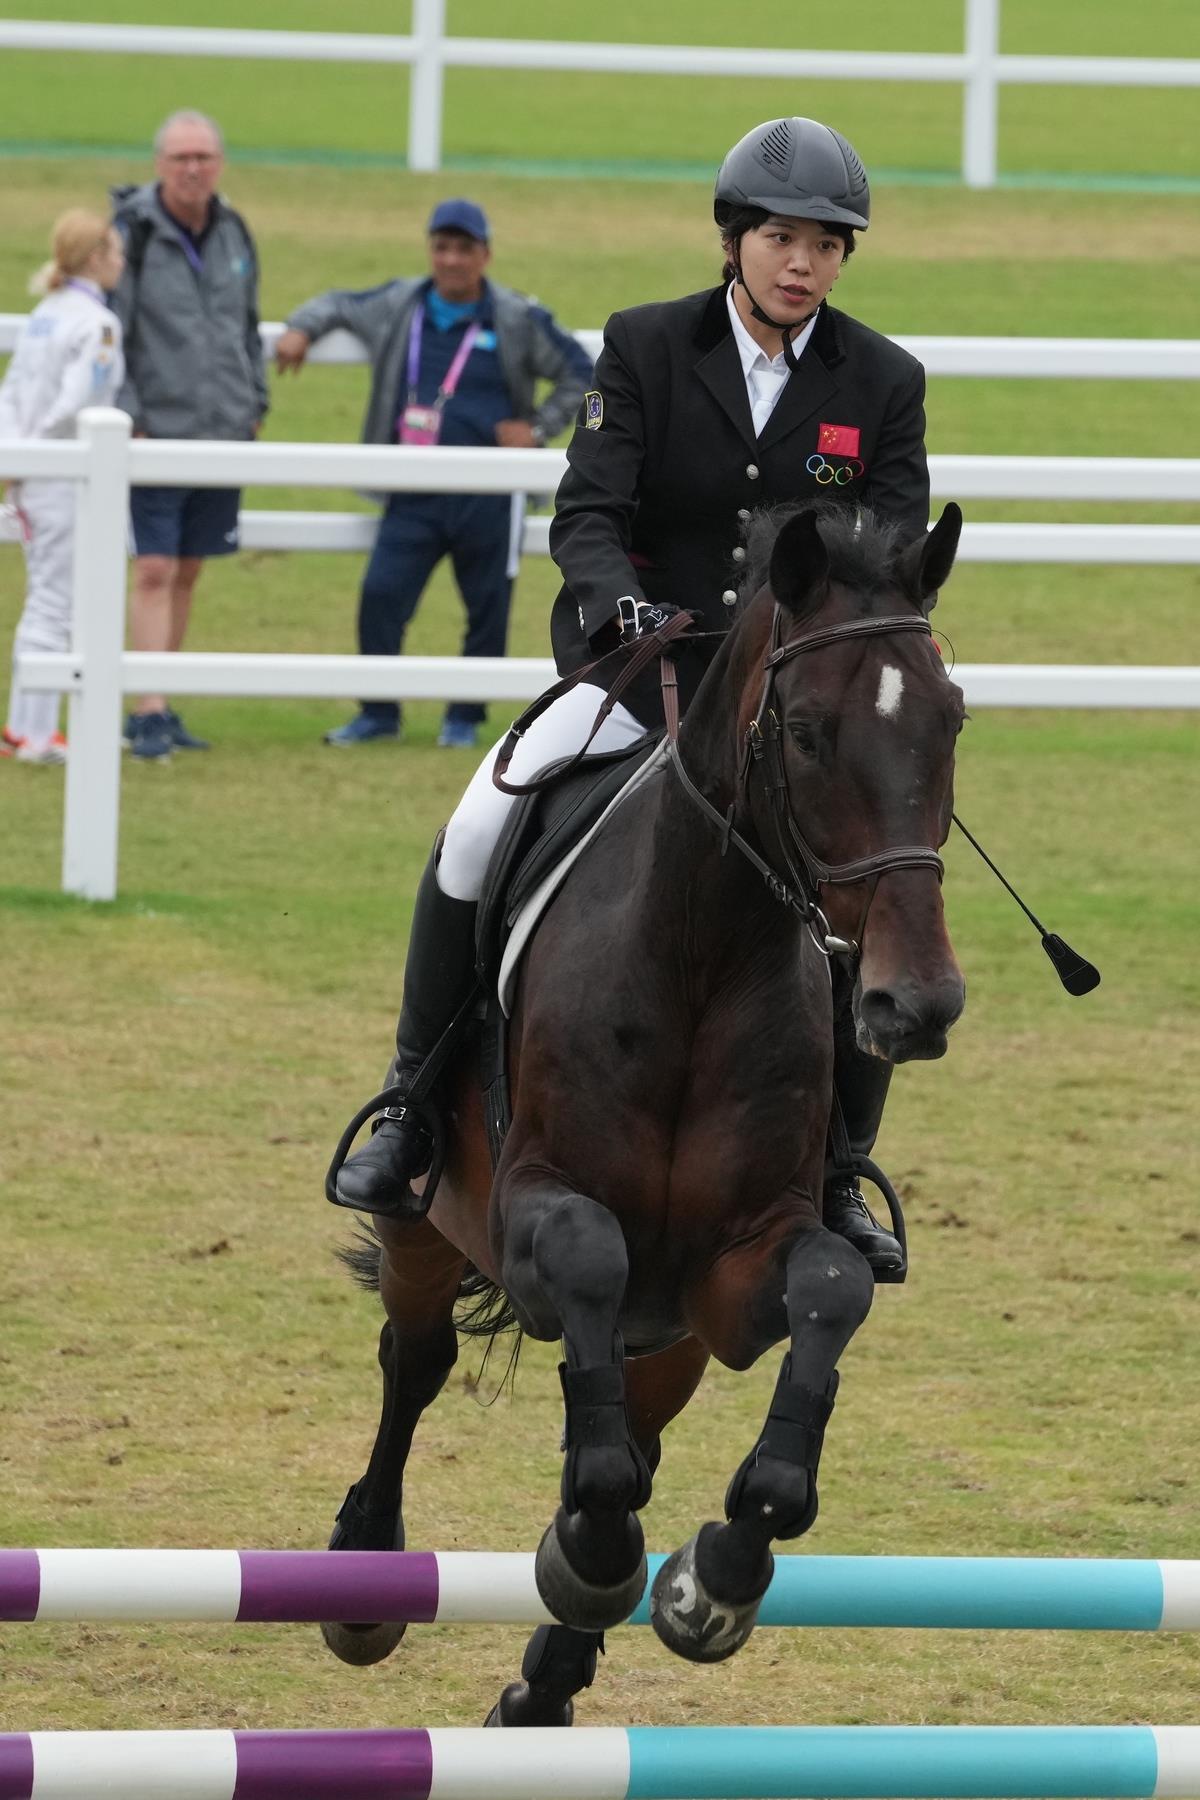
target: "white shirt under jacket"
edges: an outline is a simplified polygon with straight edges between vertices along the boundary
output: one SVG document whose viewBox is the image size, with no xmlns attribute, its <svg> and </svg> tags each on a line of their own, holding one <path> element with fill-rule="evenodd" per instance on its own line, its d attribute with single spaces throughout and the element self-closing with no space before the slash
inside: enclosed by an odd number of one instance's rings
<svg viewBox="0 0 1200 1800">
<path fill-rule="evenodd" d="M 743 371 L 756 436 L 760 435 L 772 414 L 790 374 L 790 370 L 782 350 L 773 358 L 769 358 L 748 332 L 737 310 L 733 295 L 734 285 L 731 281 L 727 290 L 727 305 Z M 812 335 L 819 313 L 819 308 L 792 341 L 793 355 L 798 359 Z"/>
<path fill-rule="evenodd" d="M 75 436 L 79 411 L 90 405 L 112 405 L 124 378 L 121 324 L 106 304 L 101 289 L 89 281 L 74 279 L 44 297 L 25 323 L 0 389 L 0 437 L 50 438 Z"/>
</svg>

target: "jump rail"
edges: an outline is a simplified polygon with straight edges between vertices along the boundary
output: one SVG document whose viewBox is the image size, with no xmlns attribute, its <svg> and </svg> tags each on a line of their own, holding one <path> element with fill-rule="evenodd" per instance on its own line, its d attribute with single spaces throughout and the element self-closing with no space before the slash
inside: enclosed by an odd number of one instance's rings
<svg viewBox="0 0 1200 1800">
<path fill-rule="evenodd" d="M 35 1732 L 0 1735 L 0 1800 L 95 1800 L 99 1794 L 119 1794 L 123 1800 L 348 1800 L 625 1800 L 684 1800 L 687 1795 L 772 1800 L 971 1796 L 978 1800 L 1008 1796 L 1139 1797 L 1167 1800 L 1200 1793 L 1200 1727 L 946 1726 L 688 1727 L 538 1728 L 322 1731 Z"/>
<path fill-rule="evenodd" d="M 536 1590 L 533 1556 L 522 1553 L 70 1549 L 0 1550 L 0 1619 L 7 1621 L 167 1621 L 283 1622 L 538 1623 L 551 1619 Z M 1200 1630 L 1200 1561 L 814 1555 L 778 1557 L 759 1623 L 787 1627 L 838 1627 L 1099 1630 Z M 644 1597 L 629 1623 L 649 1623 L 648 1601 Z M 664 1557 L 650 1557 L 651 1582 Z"/>
</svg>

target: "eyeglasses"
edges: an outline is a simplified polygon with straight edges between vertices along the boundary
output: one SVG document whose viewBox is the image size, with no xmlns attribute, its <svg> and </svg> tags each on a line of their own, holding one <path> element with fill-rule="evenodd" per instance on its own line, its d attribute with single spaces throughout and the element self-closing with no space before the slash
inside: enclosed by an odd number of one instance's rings
<svg viewBox="0 0 1200 1800">
<path fill-rule="evenodd" d="M 171 164 L 179 165 L 193 163 L 204 165 L 215 163 L 221 159 L 217 153 L 170 153 L 165 156 L 164 160 Z"/>
</svg>

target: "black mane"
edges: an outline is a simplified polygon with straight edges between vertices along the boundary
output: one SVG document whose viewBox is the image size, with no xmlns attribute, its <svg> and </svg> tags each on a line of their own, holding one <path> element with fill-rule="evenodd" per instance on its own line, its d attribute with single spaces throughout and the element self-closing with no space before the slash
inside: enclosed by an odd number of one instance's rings
<svg viewBox="0 0 1200 1800">
<path fill-rule="evenodd" d="M 739 614 L 769 580 L 771 553 L 783 524 L 803 511 L 816 515 L 820 536 L 830 558 L 831 577 L 865 594 L 880 590 L 894 578 L 894 557 L 902 545 L 898 527 L 877 517 L 869 508 L 849 506 L 836 500 L 785 503 L 755 512 L 745 528 L 747 560 L 739 587 Z"/>
</svg>

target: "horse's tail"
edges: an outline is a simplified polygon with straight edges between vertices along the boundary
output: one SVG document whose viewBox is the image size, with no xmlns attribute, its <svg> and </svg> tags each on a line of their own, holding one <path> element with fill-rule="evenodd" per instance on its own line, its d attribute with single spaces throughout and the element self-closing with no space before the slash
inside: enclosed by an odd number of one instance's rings
<svg viewBox="0 0 1200 1800">
<path fill-rule="evenodd" d="M 364 1226 L 359 1222 L 354 1240 L 350 1243 L 339 1247 L 334 1254 L 349 1272 L 356 1285 L 369 1292 L 379 1292 L 382 1249 L 382 1243 L 373 1226 Z"/>
<path fill-rule="evenodd" d="M 455 1326 L 461 1336 L 470 1339 L 487 1339 L 489 1343 L 505 1333 L 514 1332 L 518 1335 L 512 1359 L 514 1366 L 522 1334 L 514 1309 L 505 1290 L 468 1263 L 461 1280 L 455 1312 Z M 357 1285 L 369 1293 L 379 1290 L 382 1242 L 374 1226 L 360 1223 L 353 1241 L 338 1248 L 336 1255 Z"/>
</svg>

